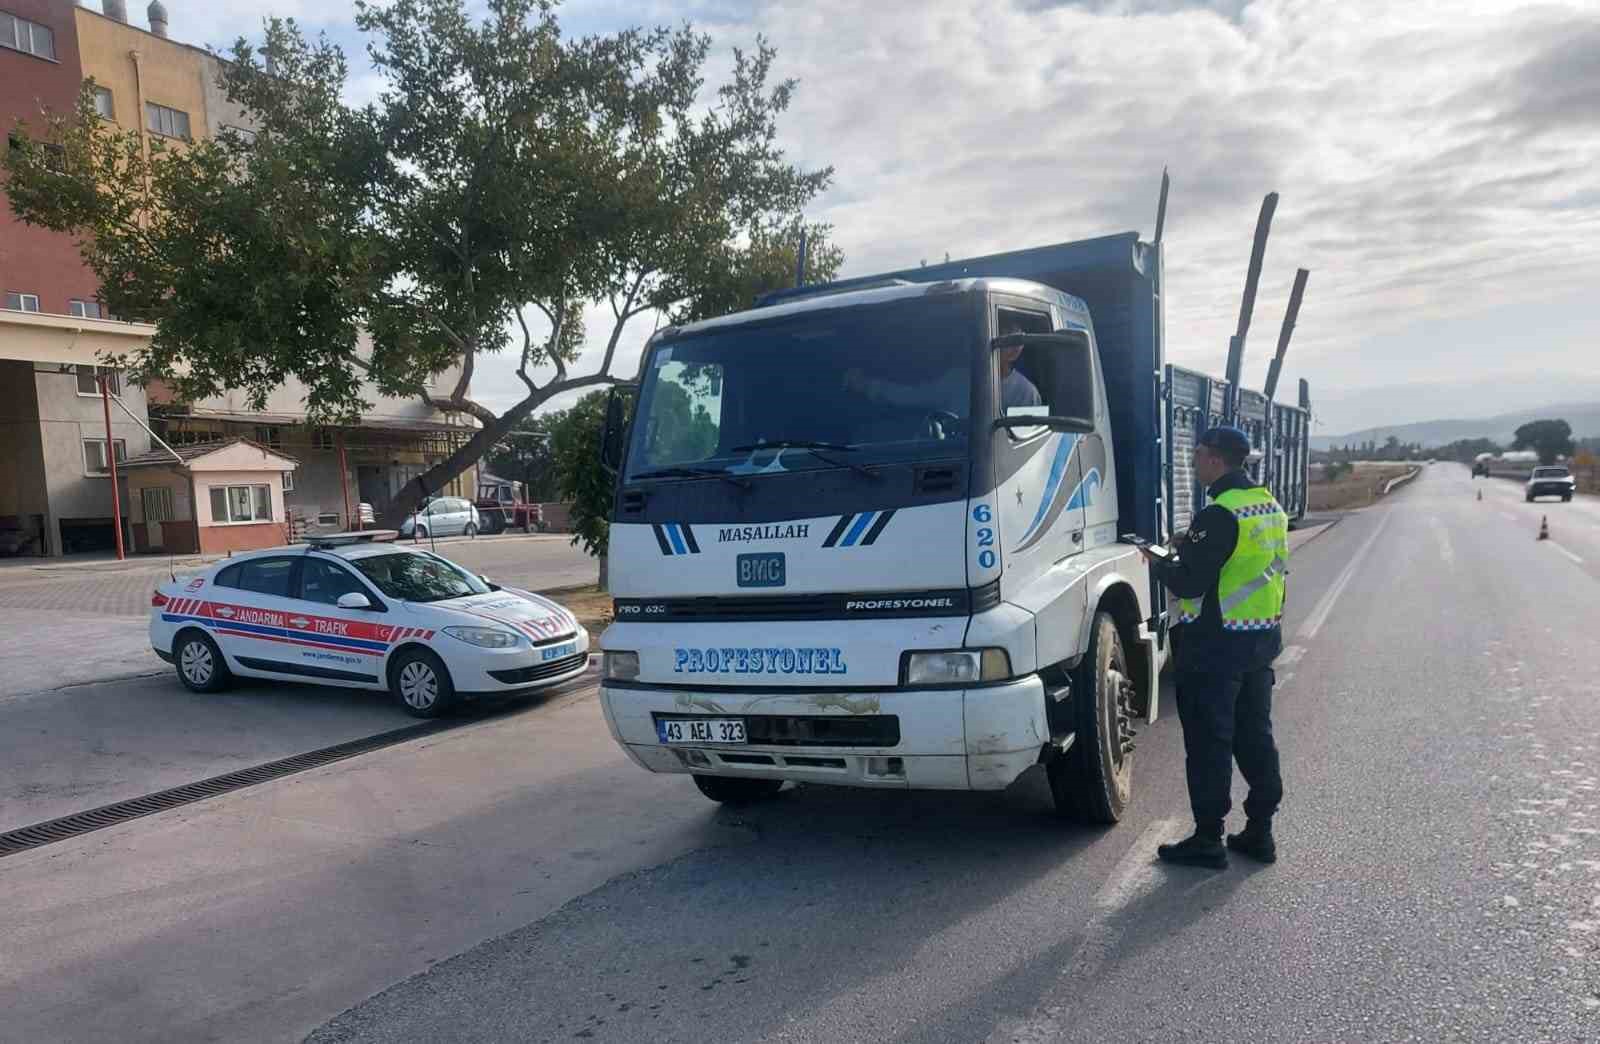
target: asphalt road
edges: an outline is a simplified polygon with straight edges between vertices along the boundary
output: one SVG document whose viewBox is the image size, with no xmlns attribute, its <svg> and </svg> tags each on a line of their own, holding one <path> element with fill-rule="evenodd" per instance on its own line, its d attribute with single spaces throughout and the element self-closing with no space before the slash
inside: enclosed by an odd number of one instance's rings
<svg viewBox="0 0 1600 1044">
<path fill-rule="evenodd" d="M 811 1040 L 1586 1041 L 1600 1038 L 1600 721 L 1593 679 L 1600 664 L 1600 520 L 1587 503 L 1524 505 L 1515 486 L 1472 481 L 1464 468 L 1439 464 L 1381 506 L 1349 516 L 1295 554 L 1276 714 L 1289 794 L 1279 824 L 1280 863 L 1211 873 L 1156 865 L 1153 846 L 1187 831 L 1180 733 L 1172 710 L 1140 739 L 1133 810 L 1112 830 L 1067 829 L 1039 812 L 1024 793 L 1001 797 L 791 788 L 769 804 L 737 813 L 707 804 L 684 779 L 645 776 L 609 747 L 593 698 L 578 692 L 548 708 L 478 725 L 6 859 L 8 944 L 0 950 L 0 1039 L 432 1040 Z M 1552 540 L 1536 541 L 1539 515 L 1549 515 Z"/>
</svg>

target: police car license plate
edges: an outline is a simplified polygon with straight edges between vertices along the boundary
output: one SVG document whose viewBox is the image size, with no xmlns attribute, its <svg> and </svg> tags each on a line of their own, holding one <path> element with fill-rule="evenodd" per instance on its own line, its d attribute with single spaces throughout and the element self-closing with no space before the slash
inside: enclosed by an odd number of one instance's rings
<svg viewBox="0 0 1600 1044">
<path fill-rule="evenodd" d="M 560 659 L 577 654 L 577 642 L 570 642 L 546 648 L 541 651 L 541 657 L 544 662 Z"/>
<path fill-rule="evenodd" d="M 662 744 L 743 744 L 747 742 L 745 723 L 740 719 L 697 718 L 693 719 L 665 719 L 657 721 L 658 738 Z"/>
</svg>

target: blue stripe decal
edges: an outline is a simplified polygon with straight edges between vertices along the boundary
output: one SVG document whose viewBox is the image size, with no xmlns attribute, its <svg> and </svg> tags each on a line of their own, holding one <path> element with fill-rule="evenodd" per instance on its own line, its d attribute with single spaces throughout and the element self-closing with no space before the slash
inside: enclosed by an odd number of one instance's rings
<svg viewBox="0 0 1600 1044">
<path fill-rule="evenodd" d="M 1096 468 L 1091 470 L 1079 484 L 1067 506 L 1068 510 L 1086 508 L 1092 505 L 1095 494 L 1101 486 L 1100 472 Z"/>
<path fill-rule="evenodd" d="M 1066 467 L 1079 438 L 1076 434 L 1062 435 L 1056 451 L 1045 490 L 1036 513 L 1028 528 L 1018 542 L 1026 542 L 1043 522 L 1056 495 L 1060 490 Z"/>
<path fill-rule="evenodd" d="M 387 652 L 389 648 L 388 643 L 372 641 L 316 632 L 234 622 L 223 618 L 209 618 L 164 613 L 161 618 L 166 622 L 193 622 L 214 628 L 221 628 L 255 634 L 302 639 L 328 645 L 340 646 L 364 651 Z"/>
<path fill-rule="evenodd" d="M 844 538 L 840 543 L 844 547 L 854 546 L 855 542 L 866 530 L 877 512 L 866 512 L 861 514 Z"/>
<path fill-rule="evenodd" d="M 686 554 L 687 550 L 678 525 L 674 524 L 670 524 L 666 527 L 671 543 L 675 550 L 675 554 L 680 555 Z"/>
</svg>

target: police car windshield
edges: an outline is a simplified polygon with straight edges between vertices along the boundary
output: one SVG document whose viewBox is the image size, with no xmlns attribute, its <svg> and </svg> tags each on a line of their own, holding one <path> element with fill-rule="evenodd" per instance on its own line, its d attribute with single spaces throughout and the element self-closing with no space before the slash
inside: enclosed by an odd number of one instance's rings
<svg viewBox="0 0 1600 1044">
<path fill-rule="evenodd" d="M 739 475 L 836 468 L 966 455 L 979 325 L 970 296 L 950 295 L 932 301 L 926 297 L 802 314 L 780 321 L 712 330 L 662 345 L 648 358 L 628 458 L 628 478 L 683 478 L 669 470 L 689 466 Z M 810 452 L 805 445 L 848 448 L 848 464 L 832 454 Z"/>
<path fill-rule="evenodd" d="M 353 559 L 352 564 L 384 595 L 396 599 L 415 602 L 433 602 L 489 592 L 489 588 L 479 578 L 440 558 L 422 552 L 399 552 Z"/>
</svg>

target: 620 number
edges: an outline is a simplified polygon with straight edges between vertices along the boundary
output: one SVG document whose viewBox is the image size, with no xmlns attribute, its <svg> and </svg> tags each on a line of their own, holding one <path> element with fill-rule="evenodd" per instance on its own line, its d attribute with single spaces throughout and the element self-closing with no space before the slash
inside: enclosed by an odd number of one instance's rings
<svg viewBox="0 0 1600 1044">
<path fill-rule="evenodd" d="M 981 524 L 975 531 L 976 544 L 979 549 L 977 560 L 982 569 L 992 569 L 996 563 L 996 554 L 993 548 L 995 537 L 994 529 L 986 524 L 992 521 L 992 511 L 987 504 L 979 504 L 973 508 L 972 519 Z"/>
</svg>

